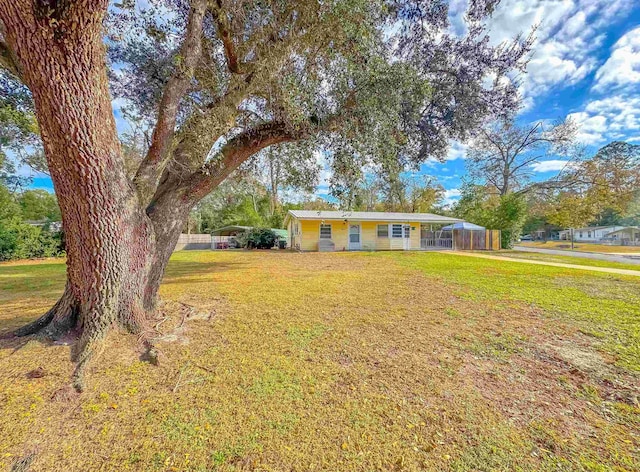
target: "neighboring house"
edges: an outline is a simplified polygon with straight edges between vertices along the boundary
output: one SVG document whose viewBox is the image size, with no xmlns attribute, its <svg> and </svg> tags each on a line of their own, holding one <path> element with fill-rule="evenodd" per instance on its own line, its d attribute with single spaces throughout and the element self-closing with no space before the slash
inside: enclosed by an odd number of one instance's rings
<svg viewBox="0 0 640 472">
<path fill-rule="evenodd" d="M 426 232 L 434 232 L 444 225 L 460 222 L 462 220 L 428 213 L 401 213 L 299 210 L 289 210 L 284 224 L 288 227 L 290 248 L 308 251 L 378 250 L 408 250 L 421 249 L 421 233 Z"/>
<path fill-rule="evenodd" d="M 640 227 L 628 226 L 630 227 L 624 227 L 618 230 L 610 232 L 606 236 L 602 241 L 611 244 L 630 245 L 640 245 Z"/>
<path fill-rule="evenodd" d="M 597 242 L 605 238 L 610 233 L 623 229 L 623 226 L 599 226 L 595 227 L 586 227 L 573 229 L 574 241 L 583 242 Z M 559 235 L 561 240 L 571 240 L 571 229 L 560 231 Z"/>
<path fill-rule="evenodd" d="M 45 218 L 40 220 L 25 220 L 24 223 L 33 226 L 48 228 L 49 231 L 54 232 L 60 232 L 62 229 L 62 223 L 58 221 L 51 221 Z"/>
</svg>

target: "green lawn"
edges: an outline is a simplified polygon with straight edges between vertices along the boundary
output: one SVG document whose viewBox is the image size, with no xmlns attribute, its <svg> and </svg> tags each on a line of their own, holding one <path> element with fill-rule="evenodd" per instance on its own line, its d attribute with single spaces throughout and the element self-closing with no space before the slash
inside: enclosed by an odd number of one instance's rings
<svg viewBox="0 0 640 472">
<path fill-rule="evenodd" d="M 584 252 L 609 253 L 633 253 L 640 254 L 640 246 L 634 246 L 607 245 L 592 243 L 574 242 L 574 250 Z M 571 241 L 521 241 L 517 245 L 549 249 L 572 251 L 571 246 Z"/>
<path fill-rule="evenodd" d="M 624 263 L 590 259 L 578 257 L 573 257 L 570 255 L 553 255 L 514 250 L 504 250 L 502 251 L 489 253 L 492 255 L 496 255 L 521 259 L 526 259 L 550 262 L 589 266 L 596 267 L 614 268 L 640 271 L 640 264 Z"/>
<path fill-rule="evenodd" d="M 7 469 L 20 458 L 33 457 L 30 471 L 218 471 L 339 471 L 637 471 L 640 429 L 640 278 L 434 253 L 314 253 L 185 251 L 174 254 L 162 290 L 166 319 L 157 328 L 165 334 L 159 367 L 139 361 L 134 338 L 117 334 L 110 337 L 100 363 L 92 369 L 87 390 L 81 396 L 61 401 L 54 395 L 70 378 L 69 347 L 30 341 L 21 346 L 4 344 L 0 354 L 0 468 Z M 37 263 L 0 265 L 0 330 L 20 325 L 45 310 L 64 288 L 64 266 L 60 260 Z M 208 316 L 181 322 L 190 312 L 181 303 L 197 307 Z M 27 372 L 44 367 L 44 378 L 28 378 Z"/>
</svg>

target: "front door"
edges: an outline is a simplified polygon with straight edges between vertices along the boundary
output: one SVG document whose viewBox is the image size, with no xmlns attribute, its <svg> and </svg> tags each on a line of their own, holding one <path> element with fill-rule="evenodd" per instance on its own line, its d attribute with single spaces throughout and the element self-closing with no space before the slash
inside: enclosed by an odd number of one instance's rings
<svg viewBox="0 0 640 472">
<path fill-rule="evenodd" d="M 361 228 L 360 224 L 349 224 L 349 250 L 361 250 Z"/>
<path fill-rule="evenodd" d="M 403 249 L 406 250 L 410 250 L 411 246 L 410 232 L 411 228 L 410 225 L 403 225 Z"/>
</svg>

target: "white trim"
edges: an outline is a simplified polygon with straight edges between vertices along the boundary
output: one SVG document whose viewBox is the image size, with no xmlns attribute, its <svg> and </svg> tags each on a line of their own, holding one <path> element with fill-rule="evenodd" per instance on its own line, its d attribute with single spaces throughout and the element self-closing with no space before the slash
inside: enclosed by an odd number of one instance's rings
<svg viewBox="0 0 640 472">
<path fill-rule="evenodd" d="M 403 249 L 406 250 L 410 250 L 411 248 L 411 224 L 409 223 L 405 223 L 407 224 L 403 224 L 402 228 L 403 232 Z"/>
<path fill-rule="evenodd" d="M 318 239 L 321 240 L 332 240 L 333 238 L 333 228 L 331 223 L 319 223 L 318 230 Z M 328 226 L 330 229 L 330 237 L 328 238 L 323 238 L 321 232 L 322 226 Z"/>
<path fill-rule="evenodd" d="M 362 226 L 360 222 L 348 222 L 347 228 L 348 248 L 350 250 L 362 250 Z M 351 226 L 358 226 L 358 236 L 359 242 L 352 245 L 351 238 Z"/>
</svg>

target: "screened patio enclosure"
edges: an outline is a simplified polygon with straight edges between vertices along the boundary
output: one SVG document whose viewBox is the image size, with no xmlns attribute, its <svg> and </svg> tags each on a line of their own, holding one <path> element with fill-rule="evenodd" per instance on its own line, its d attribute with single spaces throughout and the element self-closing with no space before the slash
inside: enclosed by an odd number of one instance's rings
<svg viewBox="0 0 640 472">
<path fill-rule="evenodd" d="M 443 225 L 423 224 L 421 227 L 421 249 L 428 249 L 432 250 L 441 249 L 453 249 L 453 234 L 451 230 L 444 229 Z"/>
<path fill-rule="evenodd" d="M 488 230 L 484 227 L 467 222 L 459 222 L 442 227 L 440 230 L 443 235 L 447 235 L 450 239 L 443 244 L 450 244 L 450 248 L 456 250 L 499 250 L 501 247 L 499 230 Z"/>
</svg>

